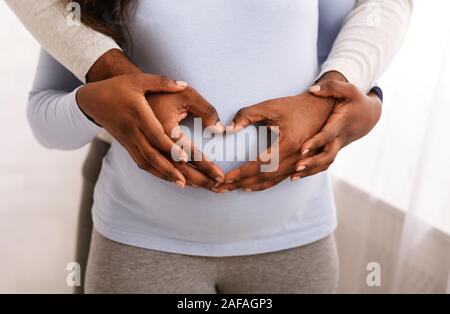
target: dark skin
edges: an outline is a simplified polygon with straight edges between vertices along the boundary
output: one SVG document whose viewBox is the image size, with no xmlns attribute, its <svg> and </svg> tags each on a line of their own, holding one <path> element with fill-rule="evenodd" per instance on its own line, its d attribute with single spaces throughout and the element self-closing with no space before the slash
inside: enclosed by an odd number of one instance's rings
<svg viewBox="0 0 450 314">
<path fill-rule="evenodd" d="M 323 78 L 308 93 L 309 97 L 304 93 L 298 96 L 273 100 L 250 107 L 260 107 L 256 112 L 270 112 L 262 121 L 269 124 L 276 123 L 280 128 L 281 135 L 285 135 L 280 140 L 280 162 L 277 171 L 264 173 L 260 171 L 261 161 L 247 163 L 241 167 L 232 171 L 226 175 L 226 182 L 215 188 L 217 192 L 226 192 L 239 189 L 249 192 L 261 191 L 273 187 L 290 176 L 293 181 L 316 174 L 327 169 L 331 165 L 340 149 L 365 135 L 375 126 L 381 115 L 381 103 L 376 95 L 366 95 L 355 86 L 346 82 L 340 74 L 333 73 Z M 309 100 L 318 98 L 329 102 L 331 98 L 336 104 L 331 105 L 331 115 L 327 115 L 315 106 L 313 112 L 305 111 L 304 107 L 309 108 L 308 103 L 314 104 Z M 291 138 L 288 142 L 290 148 L 281 153 L 281 143 L 287 137 Z M 244 119 L 251 121 L 257 115 L 253 110 L 245 113 Z M 289 129 L 300 133 L 291 133 L 282 129 Z M 238 122 L 244 118 L 238 116 Z M 305 122 L 313 117 L 312 122 Z M 273 105 L 275 109 L 269 108 Z"/>
<path fill-rule="evenodd" d="M 205 117 L 204 126 L 219 127 L 215 109 L 194 90 L 169 79 L 158 76 L 147 76 L 142 80 L 142 72 L 118 50 L 111 50 L 99 59 L 91 69 L 87 76 L 88 81 L 98 81 L 125 74 L 119 78 L 102 82 L 106 85 L 90 85 L 87 91 L 82 88 L 77 96 L 82 110 L 109 131 L 127 150 L 140 168 L 167 181 L 176 182 L 181 188 L 187 184 L 194 187 L 200 187 L 217 192 L 225 192 L 237 189 L 242 189 L 249 192 L 267 189 L 290 177 L 293 181 L 326 170 L 332 162 L 340 149 L 368 133 L 378 120 L 381 107 L 375 95 L 366 96 L 348 87 L 330 85 L 329 91 L 324 88 L 321 92 L 311 93 L 306 92 L 300 95 L 271 100 L 240 110 L 235 117 L 234 132 L 254 122 L 264 122 L 271 126 L 278 126 L 280 131 L 280 165 L 276 172 L 260 172 L 260 166 L 265 163 L 264 159 L 249 163 L 224 175 L 221 169 L 206 159 L 193 163 L 174 161 L 171 155 L 177 137 L 171 138 L 173 128 L 189 113 Z M 346 81 L 344 77 L 337 72 L 329 72 L 322 77 L 318 83 Z M 119 90 L 119 98 L 97 92 L 103 90 Z M 188 147 L 192 150 L 197 149 L 188 141 L 183 147 Z M 183 159 L 183 151 L 179 149 L 178 159 Z M 104 102 L 98 100 L 99 95 L 105 97 Z M 102 103 L 109 108 L 103 111 Z M 130 130 L 130 126 L 136 126 L 134 130 Z M 351 106 L 357 104 L 362 106 Z"/>
<path fill-rule="evenodd" d="M 147 96 L 147 100 L 162 126 L 165 132 L 173 139 L 180 143 L 185 150 L 190 152 L 190 163 L 176 162 L 169 155 L 168 159 L 172 160 L 172 164 L 181 172 L 185 175 L 188 185 L 192 187 L 201 187 L 209 190 L 219 182 L 224 182 L 224 173 L 216 164 L 211 161 L 194 145 L 192 141 L 181 132 L 179 123 L 183 120 L 190 114 L 202 118 L 203 127 L 207 127 L 213 132 L 220 134 L 224 132 L 225 128 L 219 121 L 218 114 L 214 107 L 195 90 L 189 87 L 184 91 L 176 94 L 153 94 Z M 153 174 L 165 180 L 170 180 L 159 173 Z M 193 158 L 198 155 L 201 158 Z"/>
<path fill-rule="evenodd" d="M 200 182 L 198 172 L 217 183 L 224 181 L 224 172 L 211 162 L 206 160 L 198 161 L 195 165 L 187 164 L 187 153 L 175 143 L 161 123 L 160 119 L 180 121 L 180 113 L 175 110 L 164 111 L 160 110 L 154 111 L 155 106 L 151 106 L 148 101 L 153 97 L 155 103 L 174 104 L 186 103 L 185 109 L 194 115 L 202 118 L 205 127 L 220 127 L 219 119 L 214 107 L 184 82 L 172 80 L 163 76 L 145 74 L 118 50 L 110 50 L 97 60 L 86 76 L 89 83 L 79 89 L 77 95 L 77 100 L 81 110 L 109 132 L 129 153 L 140 169 L 183 187 L 188 183 L 192 184 Z M 175 159 L 182 162 L 175 162 L 171 157 L 173 152 L 177 155 Z"/>
<path fill-rule="evenodd" d="M 320 132 L 303 144 L 301 150 L 303 157 L 296 165 L 296 169 L 303 169 L 291 175 L 291 179 L 295 181 L 301 178 L 313 175 L 323 171 L 327 170 L 334 161 L 339 151 L 346 146 L 368 134 L 375 126 L 381 117 L 382 109 L 382 105 L 381 101 L 376 94 L 372 93 L 366 95 L 362 91 L 352 84 L 339 82 L 327 82 L 317 87 L 313 87 L 309 90 L 315 95 L 321 97 L 332 97 L 338 100 L 333 112 Z M 308 152 L 320 152 L 311 156 Z"/>
</svg>

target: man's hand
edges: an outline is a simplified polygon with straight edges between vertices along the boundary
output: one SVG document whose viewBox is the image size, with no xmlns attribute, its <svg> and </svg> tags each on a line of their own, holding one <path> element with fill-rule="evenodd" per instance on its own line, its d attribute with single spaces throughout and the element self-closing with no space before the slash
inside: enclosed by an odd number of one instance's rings
<svg viewBox="0 0 450 314">
<path fill-rule="evenodd" d="M 117 49 L 111 49 L 102 55 L 92 66 L 89 71 L 86 75 L 86 82 L 96 82 L 122 75 L 143 73 L 140 68 L 135 65 L 127 56 L 123 54 L 123 52 Z"/>
<path fill-rule="evenodd" d="M 314 135 L 322 128 L 333 109 L 335 101 L 334 99 L 320 98 L 306 92 L 296 96 L 269 100 L 258 104 L 243 108 L 237 113 L 229 129 L 238 131 L 251 124 L 264 122 L 269 128 L 276 126 L 279 132 L 276 146 L 279 150 L 279 165 L 276 171 L 268 172 L 261 172 L 261 166 L 267 162 L 267 158 L 260 156 L 257 161 L 249 162 L 227 174 L 225 178 L 225 183 L 213 189 L 218 192 L 225 192 L 240 188 L 246 191 L 257 191 L 266 189 L 282 181 L 296 170 L 295 166 L 300 157 L 300 149 L 303 143 Z M 270 147 L 264 156 L 272 154 Z"/>
<path fill-rule="evenodd" d="M 92 67 L 86 77 L 88 82 L 99 82 L 99 85 L 87 85 L 90 93 L 86 98 L 86 88 L 81 88 L 77 96 L 82 110 L 104 128 L 125 147 L 140 168 L 162 179 L 169 181 L 175 181 L 181 188 L 186 184 L 196 187 L 210 188 L 219 182 L 223 182 L 224 175 L 222 171 L 212 163 L 204 159 L 193 166 L 185 162 L 177 162 L 172 159 L 170 147 L 174 148 L 179 151 L 181 159 L 186 161 L 187 157 L 184 153 L 169 137 L 171 133 L 169 122 L 180 121 L 187 112 L 191 112 L 195 115 L 205 117 L 203 120 L 207 125 L 217 123 L 218 119 L 215 109 L 191 88 L 186 88 L 187 83 L 174 81 L 163 77 L 155 76 L 144 76 L 139 68 L 135 65 L 119 50 L 112 49 L 99 58 Z M 120 79 L 106 80 L 117 76 L 124 76 Z M 143 95 L 154 105 L 150 107 Z M 171 106 L 170 101 L 174 101 L 177 106 Z M 160 122 L 160 119 L 164 119 L 164 128 Z M 141 85 L 143 76 L 146 86 Z M 185 106 L 180 106 L 184 100 Z"/>
<path fill-rule="evenodd" d="M 172 80 L 164 77 L 139 73 L 119 76 L 109 79 L 84 85 L 77 91 L 77 102 L 83 112 L 108 131 L 130 154 L 140 168 L 153 173 L 158 172 L 172 181 L 177 183 L 180 187 L 184 187 L 186 180 L 179 170 L 175 168 L 173 164 L 163 156 L 161 152 L 171 153 L 173 146 L 179 155 L 179 159 L 187 161 L 187 155 L 181 148 L 174 143 L 166 133 L 146 100 L 146 93 L 175 93 L 183 91 L 188 87 L 186 83 Z"/>
<path fill-rule="evenodd" d="M 211 189 L 215 184 L 223 182 L 225 176 L 222 170 L 205 156 L 193 143 L 190 139 L 183 134 L 180 128 L 179 123 L 186 118 L 189 114 L 202 119 L 202 126 L 217 134 L 221 134 L 225 131 L 225 127 L 220 121 L 216 109 L 193 88 L 189 87 L 184 91 L 179 93 L 169 94 L 151 94 L 146 97 L 156 116 L 160 122 L 166 134 L 167 134 L 178 143 L 182 145 L 183 149 L 190 155 L 190 163 L 186 163 L 172 162 L 181 172 L 185 177 L 189 186 L 196 187 L 201 187 L 207 189 Z M 193 157 L 201 157 L 199 159 Z"/>
<path fill-rule="evenodd" d="M 297 180 L 301 177 L 305 177 L 313 175 L 328 169 L 335 159 L 340 149 L 361 138 L 370 132 L 379 120 L 381 116 L 382 106 L 380 99 L 374 94 L 365 95 L 362 90 L 351 84 L 342 82 L 331 81 L 311 87 L 310 91 L 315 95 L 321 97 L 332 97 L 338 100 L 334 110 L 323 129 L 317 134 L 303 144 L 302 149 L 304 157 L 297 163 L 296 168 L 302 170 L 291 175 L 291 179 Z M 319 153 L 309 157 L 309 152 L 314 152 L 319 150 Z"/>
</svg>

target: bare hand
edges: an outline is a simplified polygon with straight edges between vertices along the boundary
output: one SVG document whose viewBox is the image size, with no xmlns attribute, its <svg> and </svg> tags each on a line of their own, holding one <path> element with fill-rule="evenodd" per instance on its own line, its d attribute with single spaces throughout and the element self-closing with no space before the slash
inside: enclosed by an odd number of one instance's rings
<svg viewBox="0 0 450 314">
<path fill-rule="evenodd" d="M 186 180 L 182 173 L 162 154 L 166 153 L 170 154 L 173 147 L 178 153 L 181 160 L 187 161 L 187 154 L 178 146 L 172 140 L 165 132 L 161 124 L 150 107 L 146 99 L 146 93 L 178 93 L 183 91 L 188 87 L 186 83 L 172 80 L 161 76 L 138 73 L 118 76 L 105 80 L 87 84 L 80 88 L 77 93 L 77 102 L 83 112 L 110 133 L 130 154 L 140 168 L 153 173 L 159 172 L 165 177 L 182 187 L 186 184 Z"/>
<path fill-rule="evenodd" d="M 382 106 L 380 99 L 374 94 L 368 95 L 354 85 L 349 83 L 334 81 L 329 81 L 319 85 L 314 86 L 310 89 L 313 94 L 320 97 L 332 97 L 339 100 L 327 122 L 320 132 L 303 144 L 302 151 L 305 158 L 301 159 L 297 164 L 297 169 L 304 169 L 291 175 L 292 180 L 297 180 L 301 177 L 307 177 L 318 173 L 327 170 L 334 161 L 340 149 L 361 138 L 370 132 L 379 120 L 381 116 Z M 310 152 L 316 152 L 320 152 L 312 156 L 308 156 Z"/>
<path fill-rule="evenodd" d="M 285 179 L 296 170 L 295 166 L 300 157 L 300 148 L 306 140 L 314 135 L 322 128 L 333 108 L 335 101 L 331 99 L 320 98 L 306 92 L 299 95 L 269 100 L 255 105 L 243 108 L 236 114 L 232 128 L 237 131 L 251 124 L 262 122 L 272 128 L 277 127 L 278 137 L 277 141 L 255 161 L 249 162 L 238 168 L 233 170 L 226 175 L 225 183 L 214 189 L 219 192 L 226 192 L 240 188 L 246 191 L 259 191 L 269 188 Z M 267 162 L 267 156 L 274 156 L 274 147 L 278 149 L 279 163 L 277 168 L 269 172 L 261 172 L 261 166 Z"/>
</svg>

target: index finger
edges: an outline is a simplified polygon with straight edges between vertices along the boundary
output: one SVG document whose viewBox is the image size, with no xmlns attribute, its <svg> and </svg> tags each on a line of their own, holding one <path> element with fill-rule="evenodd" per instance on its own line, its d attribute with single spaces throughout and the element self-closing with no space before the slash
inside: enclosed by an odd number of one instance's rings
<svg viewBox="0 0 450 314">
<path fill-rule="evenodd" d="M 206 175 L 210 178 L 215 180 L 215 181 L 220 183 L 224 182 L 225 175 L 221 168 L 214 163 L 214 162 L 209 160 L 205 154 L 199 149 L 195 145 L 189 138 L 183 137 L 179 141 L 184 149 L 190 151 L 191 155 L 191 159 L 190 162 L 197 167 L 199 171 Z"/>
<path fill-rule="evenodd" d="M 165 132 L 163 127 L 158 119 L 155 115 L 153 111 L 144 98 L 145 105 L 144 103 L 137 113 L 138 117 L 141 122 L 140 124 L 140 128 L 150 143 L 157 148 L 166 153 L 170 153 L 175 152 L 178 156 L 177 155 L 178 160 L 187 161 L 187 156 L 186 152 L 169 137 Z"/>
<path fill-rule="evenodd" d="M 217 132 L 221 133 L 225 131 L 225 127 L 221 122 L 217 111 L 213 105 L 212 105 L 203 97 L 195 90 L 191 89 L 191 93 L 188 93 L 189 110 L 193 115 L 202 119 L 202 123 L 204 127 L 211 127 L 216 128 Z"/>
<path fill-rule="evenodd" d="M 240 167 L 232 170 L 225 177 L 225 183 L 231 183 L 243 180 L 247 178 L 252 177 L 264 172 L 272 172 L 277 171 L 280 164 L 289 156 L 291 149 L 285 141 L 277 139 L 273 144 L 262 153 L 258 157 L 256 161 L 250 161 L 246 163 Z M 277 154 L 272 153 L 273 150 Z M 264 169 L 263 167 L 268 167 Z"/>
</svg>

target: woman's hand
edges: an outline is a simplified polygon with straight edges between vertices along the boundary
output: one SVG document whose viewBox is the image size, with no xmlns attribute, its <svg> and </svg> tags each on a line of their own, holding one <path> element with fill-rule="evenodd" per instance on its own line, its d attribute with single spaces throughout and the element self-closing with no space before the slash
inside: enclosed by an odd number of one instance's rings
<svg viewBox="0 0 450 314">
<path fill-rule="evenodd" d="M 327 122 L 320 132 L 304 143 L 301 150 L 304 157 L 295 166 L 300 170 L 291 175 L 291 180 L 297 180 L 301 178 L 313 175 L 328 169 L 335 159 L 340 149 L 361 138 L 370 132 L 379 120 L 381 116 L 382 107 L 381 100 L 374 94 L 366 95 L 358 88 L 352 84 L 348 83 L 333 81 L 328 81 L 310 88 L 310 92 L 315 95 L 321 97 L 332 97 L 339 100 Z M 311 152 L 319 152 L 313 156 L 309 156 Z"/>
<path fill-rule="evenodd" d="M 153 93 L 178 93 L 186 90 L 188 83 L 172 80 L 161 76 L 138 73 L 119 76 L 105 80 L 87 84 L 79 89 L 77 93 L 77 101 L 81 110 L 109 132 L 130 154 L 139 167 L 154 174 L 158 173 L 183 188 L 186 183 L 186 179 L 182 174 L 164 154 L 170 154 L 177 151 L 179 160 L 187 161 L 187 155 L 182 148 L 175 144 L 169 136 L 165 133 L 164 129 L 147 102 L 146 95 Z"/>
<path fill-rule="evenodd" d="M 296 170 L 295 166 L 300 157 L 299 151 L 303 143 L 317 133 L 325 123 L 329 116 L 335 103 L 335 99 L 321 98 L 306 92 L 296 96 L 280 98 L 267 101 L 251 106 L 243 108 L 237 113 L 229 130 L 238 131 L 254 123 L 262 122 L 270 128 L 275 129 L 278 134 L 278 140 L 266 152 L 259 156 L 257 161 L 251 161 L 228 173 L 225 178 L 225 183 L 212 190 L 219 192 L 225 192 L 240 188 L 246 191 L 257 191 L 266 189 L 278 183 L 286 178 Z M 269 172 L 261 172 L 262 166 L 269 163 L 267 156 L 273 157 L 277 154 L 279 162 L 276 167 Z"/>
<path fill-rule="evenodd" d="M 201 118 L 204 127 L 217 134 L 222 134 L 225 130 L 224 126 L 220 121 L 216 109 L 193 88 L 189 87 L 185 91 L 174 94 L 152 94 L 147 96 L 147 100 L 166 133 L 188 153 L 190 163 L 172 162 L 175 166 L 184 176 L 188 185 L 195 187 L 201 187 L 210 190 L 215 184 L 224 182 L 225 175 L 221 169 L 201 152 L 188 137 L 183 134 L 180 128 L 179 123 L 191 113 L 193 116 Z"/>
<path fill-rule="evenodd" d="M 252 176 L 230 183 L 223 184 L 219 187 L 221 192 L 234 190 L 240 188 L 247 192 L 264 190 L 274 186 L 290 176 L 294 182 L 302 177 L 313 175 L 325 170 L 331 165 L 340 149 L 369 133 L 378 121 L 381 115 L 381 102 L 376 95 L 365 95 L 362 91 L 352 84 L 334 80 L 325 80 L 318 85 L 311 88 L 311 94 L 326 99 L 333 98 L 338 101 L 332 113 L 321 130 L 302 144 L 300 150 L 289 157 L 281 161 L 277 171 L 269 173 L 260 173 L 254 172 Z M 229 182 L 229 175 L 226 175 L 226 182 Z"/>
</svg>

